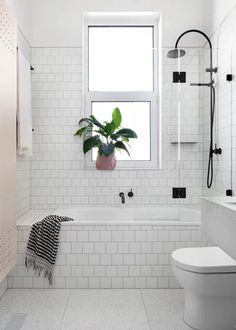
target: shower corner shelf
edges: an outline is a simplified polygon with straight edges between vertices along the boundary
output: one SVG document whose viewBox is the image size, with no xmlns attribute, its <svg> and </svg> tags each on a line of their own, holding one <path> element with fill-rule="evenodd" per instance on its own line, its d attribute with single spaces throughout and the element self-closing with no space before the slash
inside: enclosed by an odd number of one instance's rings
<svg viewBox="0 0 236 330">
<path fill-rule="evenodd" d="M 177 141 L 171 141 L 170 143 L 174 145 L 179 144 L 196 144 L 199 142 L 197 141 L 179 141 L 181 142 Z"/>
</svg>

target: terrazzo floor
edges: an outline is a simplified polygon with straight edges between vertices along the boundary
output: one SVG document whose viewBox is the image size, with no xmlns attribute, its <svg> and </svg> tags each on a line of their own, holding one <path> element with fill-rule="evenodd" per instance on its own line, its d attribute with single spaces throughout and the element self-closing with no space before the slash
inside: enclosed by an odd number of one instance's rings
<svg viewBox="0 0 236 330">
<path fill-rule="evenodd" d="M 184 305 L 184 301 L 183 290 L 176 289 L 176 290 L 167 289 L 163 290 L 145 289 L 100 290 L 86 289 L 80 290 L 76 289 L 64 290 L 54 289 L 50 290 L 46 289 L 9 289 L 2 298 L 0 302 L 0 330 L 11 330 L 94 330 L 187 330 L 191 329 L 182 321 L 182 313 Z"/>
</svg>

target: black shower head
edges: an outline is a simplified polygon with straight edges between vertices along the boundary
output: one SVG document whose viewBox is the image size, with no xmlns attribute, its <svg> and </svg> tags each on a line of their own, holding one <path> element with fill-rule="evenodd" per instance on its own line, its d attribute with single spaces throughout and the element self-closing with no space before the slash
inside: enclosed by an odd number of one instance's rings
<svg viewBox="0 0 236 330">
<path fill-rule="evenodd" d="M 167 57 L 169 58 L 173 58 L 171 59 L 182 57 L 186 54 L 185 50 L 176 48 L 174 49 L 173 49 L 169 51 L 168 50 Z"/>
</svg>

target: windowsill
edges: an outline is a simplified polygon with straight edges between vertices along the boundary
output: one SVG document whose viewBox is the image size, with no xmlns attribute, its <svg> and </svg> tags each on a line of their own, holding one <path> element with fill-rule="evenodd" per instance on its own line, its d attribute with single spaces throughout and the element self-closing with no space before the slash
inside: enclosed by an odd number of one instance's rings
<svg viewBox="0 0 236 330">
<path fill-rule="evenodd" d="M 134 171 L 135 170 L 162 170 L 162 167 L 154 166 L 146 167 L 148 166 L 133 167 L 135 166 L 124 167 L 120 167 L 119 165 L 113 170 L 99 170 L 96 168 L 95 161 L 94 164 L 89 165 L 85 164 L 84 163 L 83 169 L 85 170 L 89 170 L 94 171 L 92 170 L 106 172 L 112 171 L 110 172 L 117 170 L 121 171 L 126 170 L 130 170 Z"/>
</svg>

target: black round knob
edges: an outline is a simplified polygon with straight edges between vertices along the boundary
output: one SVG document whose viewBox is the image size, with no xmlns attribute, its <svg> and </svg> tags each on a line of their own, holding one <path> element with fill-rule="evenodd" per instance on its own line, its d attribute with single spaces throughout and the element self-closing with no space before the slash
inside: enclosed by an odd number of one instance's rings
<svg viewBox="0 0 236 330">
<path fill-rule="evenodd" d="M 134 196 L 134 192 L 133 194 L 132 188 L 128 193 L 128 197 L 133 197 Z"/>
</svg>

